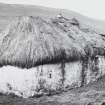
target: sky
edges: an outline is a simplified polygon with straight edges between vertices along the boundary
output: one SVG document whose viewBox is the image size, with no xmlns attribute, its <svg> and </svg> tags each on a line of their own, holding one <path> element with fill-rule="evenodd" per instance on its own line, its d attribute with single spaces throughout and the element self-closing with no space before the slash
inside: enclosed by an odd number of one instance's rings
<svg viewBox="0 0 105 105">
<path fill-rule="evenodd" d="M 71 10 L 82 14 L 84 15 L 92 18 L 101 20 L 105 20 L 105 0 L 0 0 L 0 2 L 11 4 L 26 4 L 39 5 L 49 7 L 58 8 Z"/>
</svg>

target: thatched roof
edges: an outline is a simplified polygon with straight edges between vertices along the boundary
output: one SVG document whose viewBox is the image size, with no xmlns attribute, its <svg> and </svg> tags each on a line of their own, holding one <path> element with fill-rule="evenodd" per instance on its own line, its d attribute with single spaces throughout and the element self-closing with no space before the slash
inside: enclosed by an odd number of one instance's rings
<svg viewBox="0 0 105 105">
<path fill-rule="evenodd" d="M 90 55 L 99 54 L 104 54 L 105 41 L 102 37 L 93 31 L 88 32 L 84 32 L 79 26 L 79 22 L 75 19 L 58 18 L 50 19 L 44 19 L 40 17 L 24 16 L 20 17 L 18 17 L 8 26 L 6 30 L 1 33 L 0 38 L 0 64 L 1 66 L 6 65 L 12 65 L 21 67 L 25 67 L 29 68 L 38 65 L 52 63 L 56 63 L 61 62 L 64 60 L 65 62 L 77 60 L 81 60 L 85 55 L 89 54 L 90 57 Z"/>
</svg>

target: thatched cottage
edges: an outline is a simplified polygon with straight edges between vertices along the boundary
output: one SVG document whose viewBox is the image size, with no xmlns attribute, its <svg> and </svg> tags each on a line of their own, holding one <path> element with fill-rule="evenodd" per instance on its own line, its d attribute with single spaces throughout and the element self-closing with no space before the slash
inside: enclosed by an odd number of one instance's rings
<svg viewBox="0 0 105 105">
<path fill-rule="evenodd" d="M 48 19 L 40 17 L 24 16 L 19 16 L 21 17 L 16 17 L 7 28 L 7 29 L 3 31 L 0 35 L 0 88 L 0 92 L 7 93 L 13 93 L 19 96 L 28 97 L 33 96 L 39 94 L 51 94 L 51 92 L 56 92 L 66 90 L 72 88 L 79 87 L 89 83 L 95 81 L 105 74 L 105 67 L 104 63 L 105 61 L 104 57 L 105 53 L 105 38 L 94 31 L 89 29 L 81 28 L 81 27 L 78 20 L 74 18 L 70 19 L 64 18 L 63 16 L 59 16 L 54 18 L 50 18 Z"/>
</svg>

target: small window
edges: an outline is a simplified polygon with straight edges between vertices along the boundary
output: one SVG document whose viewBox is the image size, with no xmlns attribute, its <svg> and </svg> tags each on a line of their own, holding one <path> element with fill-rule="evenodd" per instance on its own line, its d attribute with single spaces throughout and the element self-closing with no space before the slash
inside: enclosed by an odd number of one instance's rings
<svg viewBox="0 0 105 105">
<path fill-rule="evenodd" d="M 48 72 L 48 78 L 50 78 L 51 80 L 52 76 L 52 70 L 51 70 L 49 71 Z"/>
</svg>

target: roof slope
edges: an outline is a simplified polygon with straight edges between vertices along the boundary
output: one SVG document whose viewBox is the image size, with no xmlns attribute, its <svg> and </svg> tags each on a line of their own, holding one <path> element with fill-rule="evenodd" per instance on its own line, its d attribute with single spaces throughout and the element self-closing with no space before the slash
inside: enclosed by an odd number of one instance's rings
<svg viewBox="0 0 105 105">
<path fill-rule="evenodd" d="M 104 53 L 105 42 L 102 36 L 99 35 L 95 32 L 91 30 L 85 29 L 81 29 L 79 26 L 79 22 L 75 18 L 71 19 L 68 19 L 62 16 L 59 16 L 55 18 L 51 18 L 47 19 L 41 17 L 23 16 L 19 16 L 21 17 L 16 17 L 16 19 L 8 26 L 6 30 L 1 33 L 0 38 L 1 36 L 0 43 L 0 64 L 1 66 L 6 65 L 12 65 L 16 66 L 29 68 L 35 66 L 43 64 L 54 63 L 61 62 L 62 60 L 69 61 L 79 60 L 83 57 L 88 54 L 91 56 L 95 54 L 98 55 L 103 55 Z"/>
</svg>

